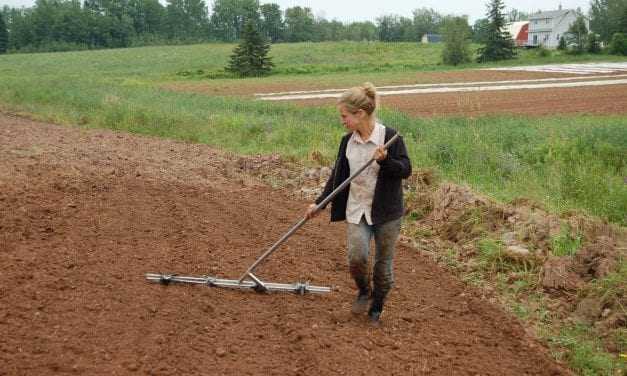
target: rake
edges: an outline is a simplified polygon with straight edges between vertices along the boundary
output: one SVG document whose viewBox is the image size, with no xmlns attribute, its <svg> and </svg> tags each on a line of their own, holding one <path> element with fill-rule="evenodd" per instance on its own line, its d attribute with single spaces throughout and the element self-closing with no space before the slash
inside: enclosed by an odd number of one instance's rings
<svg viewBox="0 0 627 376">
<path fill-rule="evenodd" d="M 331 287 L 314 286 L 309 284 L 309 282 L 299 282 L 291 284 L 264 282 L 253 273 L 258 266 L 262 262 L 274 252 L 301 227 L 310 219 L 305 216 L 301 219 L 273 245 L 265 252 L 244 272 L 240 278 L 236 280 L 222 279 L 209 276 L 196 277 L 190 276 L 182 276 L 175 274 L 168 274 L 148 273 L 145 275 L 147 280 L 165 285 L 172 283 L 181 283 L 205 285 L 212 287 L 217 287 L 247 290 L 253 290 L 261 293 L 278 292 L 290 292 L 302 295 L 306 293 L 330 293 Z M 376 159 L 372 158 L 369 161 L 356 171 L 347 179 L 330 193 L 326 198 L 315 207 L 314 212 L 322 209 L 338 194 L 343 190 Z M 382 148 L 386 149 L 398 138 L 399 134 L 397 132 Z"/>
</svg>

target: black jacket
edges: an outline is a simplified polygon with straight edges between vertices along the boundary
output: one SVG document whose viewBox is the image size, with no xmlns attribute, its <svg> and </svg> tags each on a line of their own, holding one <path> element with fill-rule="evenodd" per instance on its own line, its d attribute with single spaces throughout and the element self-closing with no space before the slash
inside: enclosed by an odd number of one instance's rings
<svg viewBox="0 0 627 376">
<path fill-rule="evenodd" d="M 388 149 L 388 154 L 386 159 L 382 161 L 377 161 L 380 167 L 375 188 L 372 206 L 372 222 L 376 225 L 400 218 L 404 215 L 402 180 L 411 176 L 411 165 L 403 139 L 399 137 Z M 347 133 L 341 140 L 339 151 L 334 167 L 322 193 L 316 200 L 316 204 L 320 203 L 337 187 L 349 177 L 351 173 L 346 153 L 347 145 L 352 133 Z M 346 219 L 346 210 L 350 187 L 350 183 L 346 188 L 331 200 L 331 221 L 342 221 Z M 385 127 L 385 143 L 397 133 L 394 129 Z"/>
</svg>

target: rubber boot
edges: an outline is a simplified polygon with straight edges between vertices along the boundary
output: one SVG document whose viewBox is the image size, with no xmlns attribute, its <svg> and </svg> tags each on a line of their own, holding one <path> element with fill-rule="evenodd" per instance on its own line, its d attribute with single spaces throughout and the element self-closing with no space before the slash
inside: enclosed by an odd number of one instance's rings
<svg viewBox="0 0 627 376">
<path fill-rule="evenodd" d="M 386 294 L 379 293 L 375 291 L 373 295 L 373 300 L 369 310 L 368 309 L 368 314 L 369 320 L 372 325 L 376 327 L 380 326 L 380 319 L 383 309 Z"/>
<path fill-rule="evenodd" d="M 358 295 L 352 306 L 351 312 L 354 314 L 362 314 L 366 312 L 368 308 L 368 303 L 370 292 L 369 284 L 367 278 L 355 278 L 355 281 L 359 290 Z"/>
</svg>

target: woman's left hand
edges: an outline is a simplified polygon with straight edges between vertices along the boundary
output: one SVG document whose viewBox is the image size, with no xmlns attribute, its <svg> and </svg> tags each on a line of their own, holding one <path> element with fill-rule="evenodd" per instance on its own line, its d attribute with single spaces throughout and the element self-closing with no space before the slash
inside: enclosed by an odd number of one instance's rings
<svg viewBox="0 0 627 376">
<path fill-rule="evenodd" d="M 381 146 L 379 146 L 375 151 L 373 158 L 378 161 L 381 161 L 387 158 L 387 150 L 386 150 Z"/>
</svg>

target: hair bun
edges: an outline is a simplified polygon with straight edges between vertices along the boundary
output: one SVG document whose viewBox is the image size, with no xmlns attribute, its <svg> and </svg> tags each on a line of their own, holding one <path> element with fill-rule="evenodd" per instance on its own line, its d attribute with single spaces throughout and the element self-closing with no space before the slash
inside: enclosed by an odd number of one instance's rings
<svg viewBox="0 0 627 376">
<path fill-rule="evenodd" d="M 365 95 L 374 101 L 376 99 L 376 95 L 377 93 L 376 88 L 372 83 L 368 82 L 367 82 L 362 85 L 362 86 Z"/>
</svg>

